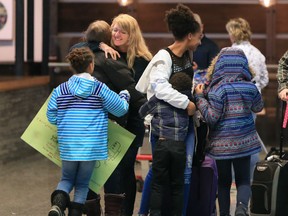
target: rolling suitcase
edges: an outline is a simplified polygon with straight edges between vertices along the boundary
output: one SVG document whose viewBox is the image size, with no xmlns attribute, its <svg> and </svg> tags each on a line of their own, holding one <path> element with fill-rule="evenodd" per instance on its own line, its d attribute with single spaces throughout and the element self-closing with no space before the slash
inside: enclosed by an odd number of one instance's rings
<svg viewBox="0 0 288 216">
<path fill-rule="evenodd" d="M 275 151 L 275 149 L 269 152 L 265 160 L 258 162 L 255 167 L 251 189 L 252 189 L 252 194 L 250 204 L 250 208 L 251 216 L 288 216 L 288 161 L 283 151 L 283 145 L 284 135 L 286 136 L 286 132 L 284 133 L 284 124 L 283 124 L 280 131 L 280 147 L 279 151 Z M 284 107 L 286 103 L 283 102 L 282 111 L 284 117 Z M 285 117 L 282 118 L 285 120 Z"/>
</svg>

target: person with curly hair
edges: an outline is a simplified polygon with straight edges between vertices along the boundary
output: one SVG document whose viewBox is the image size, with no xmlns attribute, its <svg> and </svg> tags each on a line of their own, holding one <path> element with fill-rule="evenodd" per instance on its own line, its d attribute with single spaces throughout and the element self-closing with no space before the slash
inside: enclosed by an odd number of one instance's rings
<svg viewBox="0 0 288 216">
<path fill-rule="evenodd" d="M 169 29 L 172 33 L 174 38 L 174 43 L 169 46 L 165 49 L 161 49 L 153 58 L 150 62 L 136 85 L 136 89 L 147 94 L 148 100 L 154 95 L 159 99 L 164 101 L 177 108 L 182 109 L 187 111 L 188 115 L 192 116 L 195 112 L 196 108 L 195 104 L 185 95 L 173 88 L 169 81 L 170 78 L 173 74 L 181 72 L 185 73 L 193 79 L 193 70 L 189 52 L 194 51 L 201 42 L 201 31 L 199 23 L 195 19 L 193 13 L 190 8 L 182 4 L 178 4 L 176 7 L 166 11 L 165 20 Z M 178 187 L 177 193 L 171 194 L 171 215 L 186 215 L 186 207 L 188 202 L 192 167 L 192 163 L 194 147 L 194 128 L 192 119 L 190 117 L 189 122 L 188 131 L 184 145 L 173 145 L 172 147 L 175 154 L 186 147 L 186 168 L 185 161 L 179 161 L 178 167 L 184 166 L 186 171 L 179 173 L 177 177 L 174 176 L 172 182 L 173 187 Z M 161 165 L 156 163 L 161 162 L 161 158 L 165 154 L 157 154 L 156 159 L 153 152 L 157 152 L 162 148 L 166 148 L 165 144 L 159 135 L 151 133 L 151 140 L 153 159 L 152 170 L 150 169 L 144 183 L 144 190 L 142 194 L 141 204 L 139 212 L 140 215 L 147 215 L 149 210 L 148 203 L 150 203 L 150 215 L 161 215 L 162 196 L 161 191 L 164 186 L 165 180 L 162 175 L 155 175 L 153 170 Z M 162 173 L 158 169 L 157 174 Z M 150 194 L 150 186 L 151 188 L 151 197 Z M 183 182 L 185 183 L 183 188 Z M 152 186 L 151 184 L 152 177 Z"/>
<path fill-rule="evenodd" d="M 154 136 L 159 137 L 158 140 L 159 147 L 155 148 L 153 154 L 153 174 L 154 178 L 152 184 L 152 188 L 155 183 L 160 190 L 155 193 L 153 189 L 150 197 L 161 198 L 163 195 L 160 186 L 171 192 L 173 201 L 175 201 L 178 195 L 183 196 L 184 179 L 183 175 L 184 173 L 186 157 L 185 142 L 184 142 L 188 132 L 189 118 L 187 111 L 183 109 L 177 108 L 164 101 L 159 99 L 154 95 L 139 109 L 140 116 L 144 118 L 146 115 L 150 114 L 153 116 L 150 129 Z M 179 72 L 172 75 L 168 82 L 172 85 L 172 88 L 183 94 L 187 95 L 189 99 L 192 99 L 191 88 L 192 90 L 192 80 L 190 76 L 183 72 Z M 172 205 L 178 206 L 182 206 L 182 202 L 177 202 Z M 153 215 L 153 206 L 150 215 Z M 152 202 L 157 201 L 152 198 Z M 176 211 L 173 207 L 171 211 Z M 181 212 L 182 208 L 177 211 Z M 164 183 L 167 182 L 168 186 Z"/>
<path fill-rule="evenodd" d="M 47 117 L 50 123 L 57 126 L 57 132 L 60 156 L 62 163 L 62 176 L 57 188 L 51 195 L 51 201 L 52 207 L 48 215 L 51 216 L 64 216 L 65 209 L 69 206 L 69 216 L 82 216 L 84 206 L 89 188 L 89 182 L 97 160 L 106 160 L 108 157 L 108 111 L 116 116 L 120 116 L 124 115 L 128 112 L 129 104 L 128 104 L 130 96 L 128 91 L 124 90 L 117 94 L 111 90 L 103 83 L 99 81 L 91 75 L 94 70 L 94 55 L 88 47 L 76 48 L 69 52 L 66 58 L 70 63 L 75 74 L 67 81 L 61 84 L 53 91 L 48 104 L 47 113 Z M 74 200 L 70 203 L 69 193 L 74 189 Z"/>
</svg>

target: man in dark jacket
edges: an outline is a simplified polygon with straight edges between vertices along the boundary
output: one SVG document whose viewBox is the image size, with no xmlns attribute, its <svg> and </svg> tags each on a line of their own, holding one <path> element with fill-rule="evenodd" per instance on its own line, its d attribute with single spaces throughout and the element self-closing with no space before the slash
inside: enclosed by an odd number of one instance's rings
<svg viewBox="0 0 288 216">
<path fill-rule="evenodd" d="M 100 47 L 104 44 L 110 44 L 111 32 L 109 24 L 104 21 L 98 20 L 89 25 L 89 26 L 85 33 L 84 41 L 74 45 L 71 48 L 86 46 L 90 48 L 95 55 L 95 63 L 93 76 L 94 76 L 100 81 L 106 84 L 109 88 L 117 93 L 124 89 L 128 90 L 130 94 L 129 113 L 123 117 L 116 117 L 112 115 L 108 115 L 110 119 L 113 120 L 131 132 L 137 135 L 137 129 L 142 130 L 141 123 L 143 126 L 143 120 L 139 117 L 138 119 L 138 112 L 141 106 L 147 101 L 146 97 L 135 89 L 136 81 L 135 82 L 136 77 L 133 69 L 128 68 L 125 57 L 125 55 L 116 55 L 120 58 L 115 59 L 115 51 L 111 50 L 109 57 Z M 107 181 L 104 186 L 105 196 L 105 215 L 121 215 L 121 211 L 123 211 L 124 199 L 123 183 L 123 179 L 119 179 L 123 176 L 123 170 L 128 164 L 126 163 L 133 163 L 132 157 L 128 150 L 125 156 L 122 160 L 115 170 Z M 101 198 L 90 190 L 88 195 L 86 204 L 87 216 L 96 216 L 100 215 L 99 204 L 100 206 L 99 199 Z M 127 197 L 131 197 L 126 194 L 126 201 L 133 202 Z M 136 136 L 135 140 L 140 140 L 142 136 Z M 110 189 L 113 188 L 113 193 L 106 191 Z M 115 184 L 115 178 L 118 183 L 120 184 Z"/>
</svg>

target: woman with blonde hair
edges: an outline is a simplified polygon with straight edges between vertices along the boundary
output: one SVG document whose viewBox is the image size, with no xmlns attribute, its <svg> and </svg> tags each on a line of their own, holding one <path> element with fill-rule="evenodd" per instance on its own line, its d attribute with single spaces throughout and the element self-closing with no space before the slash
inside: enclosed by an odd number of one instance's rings
<svg viewBox="0 0 288 216">
<path fill-rule="evenodd" d="M 231 42 L 233 47 L 241 49 L 245 54 L 248 60 L 249 65 L 255 72 L 256 73 L 254 78 L 253 79 L 260 93 L 262 89 L 268 85 L 269 80 L 268 73 L 265 61 L 266 61 L 265 57 L 256 47 L 251 44 L 252 39 L 251 38 L 252 34 L 250 26 L 247 20 L 246 20 L 242 18 L 236 18 L 229 20 L 226 25 L 226 29 L 230 37 Z"/>
<path fill-rule="evenodd" d="M 138 111 L 139 111 L 139 107 L 130 106 L 127 120 L 125 128 L 132 133 L 136 135 L 136 137 L 121 161 L 106 183 L 104 187 L 105 194 L 125 194 L 125 198 L 123 200 L 123 208 L 119 215 L 131 216 L 133 215 L 134 205 L 136 194 L 136 183 L 134 167 L 139 146 L 142 146 L 145 130 L 144 121 L 140 117 Z M 111 25 L 112 36 L 111 41 L 111 46 L 120 53 L 120 57 L 119 61 L 125 62 L 132 71 L 133 77 L 136 83 L 137 83 L 142 74 L 152 57 L 152 55 L 149 50 L 142 35 L 141 30 L 137 21 L 135 18 L 127 14 L 120 14 L 114 18 Z M 110 47 L 100 42 L 100 46 L 104 51 Z"/>
<path fill-rule="evenodd" d="M 232 43 L 232 47 L 242 49 L 245 54 L 248 60 L 249 66 L 255 73 L 255 75 L 252 81 L 254 82 L 259 92 L 261 93 L 261 90 L 268 85 L 269 79 L 267 68 L 265 61 L 266 61 L 265 57 L 256 47 L 251 44 L 252 39 L 251 38 L 252 34 L 249 22 L 243 18 L 235 18 L 229 20 L 226 25 L 226 29 L 230 37 L 231 43 Z M 251 182 L 252 180 L 253 174 L 256 164 L 259 160 L 259 153 L 251 156 L 251 165 L 250 170 Z M 264 145 L 259 135 L 259 137 L 263 150 L 267 151 Z M 256 121 L 256 114 L 254 114 L 254 118 Z"/>
</svg>

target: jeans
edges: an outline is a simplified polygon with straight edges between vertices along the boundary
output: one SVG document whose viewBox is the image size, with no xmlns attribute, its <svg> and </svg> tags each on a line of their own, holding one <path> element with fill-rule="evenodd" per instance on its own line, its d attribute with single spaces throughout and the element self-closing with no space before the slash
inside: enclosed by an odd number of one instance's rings
<svg viewBox="0 0 288 216">
<path fill-rule="evenodd" d="M 169 185 L 169 187 L 171 198 L 171 211 L 172 215 L 182 215 L 183 204 L 184 198 L 184 173 L 186 158 L 186 149 L 184 141 L 164 140 L 158 140 L 155 146 L 154 150 L 152 168 L 153 175 L 151 188 L 151 192 L 150 205 L 151 211 L 161 211 L 162 207 L 162 198 L 164 193 L 165 195 L 166 186 Z"/>
<path fill-rule="evenodd" d="M 242 203 L 248 208 L 248 203 L 251 195 L 250 176 L 250 156 L 249 156 L 239 158 L 223 160 L 216 160 L 217 167 L 218 171 L 218 198 L 220 213 L 220 215 L 230 215 L 230 192 L 232 181 L 232 165 L 233 165 L 235 176 L 235 180 L 237 191 L 237 204 Z"/>
<path fill-rule="evenodd" d="M 74 202 L 81 203 L 85 203 L 87 195 L 89 188 L 89 182 L 93 172 L 95 165 L 95 161 L 62 161 L 62 176 L 60 181 L 57 187 L 57 190 L 61 190 L 67 192 L 65 193 L 70 194 L 74 186 Z"/>
<path fill-rule="evenodd" d="M 184 200 L 183 215 L 186 215 L 186 210 L 188 203 L 189 200 L 190 184 L 192 172 L 192 165 L 193 157 L 195 142 L 195 137 L 193 121 L 191 120 L 189 124 L 189 128 L 187 136 L 185 140 L 186 148 L 186 166 L 184 172 Z M 152 174 L 152 167 L 151 167 L 148 172 L 145 179 L 142 194 L 139 211 L 139 214 L 146 214 L 146 216 L 149 212 L 150 195 L 151 191 L 151 180 L 153 175 Z M 155 144 L 158 138 L 155 136 L 151 135 L 150 140 L 152 152 L 152 156 L 153 155 Z"/>
<path fill-rule="evenodd" d="M 187 136 L 185 140 L 186 148 L 186 166 L 184 172 L 184 203 L 182 215 L 186 215 L 186 210 L 188 206 L 190 190 L 190 186 L 192 173 L 192 165 L 194 152 L 195 144 L 195 134 L 193 121 L 191 120 L 189 123 L 189 128 Z"/>
</svg>

